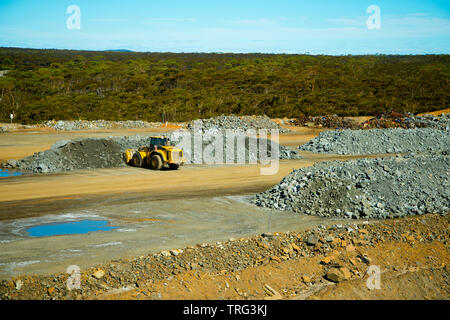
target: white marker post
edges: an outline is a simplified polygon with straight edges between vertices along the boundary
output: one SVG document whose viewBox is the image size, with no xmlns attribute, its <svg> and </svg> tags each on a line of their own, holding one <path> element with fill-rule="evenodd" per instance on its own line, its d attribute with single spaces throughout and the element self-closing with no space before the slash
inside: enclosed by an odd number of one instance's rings
<svg viewBox="0 0 450 320">
<path fill-rule="evenodd" d="M 12 121 L 14 117 L 14 114 L 10 114 L 10 117 L 11 123 L 12 125 Z"/>
</svg>

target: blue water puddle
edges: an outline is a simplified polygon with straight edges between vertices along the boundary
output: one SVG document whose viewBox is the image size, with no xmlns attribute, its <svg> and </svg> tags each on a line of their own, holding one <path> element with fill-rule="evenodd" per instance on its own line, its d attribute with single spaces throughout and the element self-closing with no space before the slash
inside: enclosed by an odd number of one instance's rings
<svg viewBox="0 0 450 320">
<path fill-rule="evenodd" d="M 21 172 L 11 171 L 7 170 L 9 169 L 0 169 L 0 177 L 5 177 L 18 176 L 23 174 Z"/>
<path fill-rule="evenodd" d="M 59 223 L 55 224 L 51 224 L 43 225 L 32 227 L 27 229 L 28 235 L 31 237 L 42 237 L 60 235 L 80 234 L 84 234 L 95 231 L 110 231 L 119 227 L 113 226 L 108 226 L 108 220 L 82 220 L 80 221 Z"/>
</svg>

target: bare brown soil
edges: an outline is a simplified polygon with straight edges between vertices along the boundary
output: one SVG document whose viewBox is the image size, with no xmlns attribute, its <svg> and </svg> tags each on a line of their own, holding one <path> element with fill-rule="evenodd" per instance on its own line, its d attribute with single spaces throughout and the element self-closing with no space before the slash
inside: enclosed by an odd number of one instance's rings
<svg viewBox="0 0 450 320">
<path fill-rule="evenodd" d="M 448 222 L 448 218 L 429 214 L 426 218 L 412 217 L 383 222 L 377 222 L 373 226 L 361 227 L 358 233 L 346 239 L 328 253 L 304 257 L 305 252 L 292 259 L 279 259 L 271 258 L 269 263 L 234 272 L 223 271 L 218 273 L 188 271 L 172 276 L 170 282 L 166 279 L 152 282 L 151 286 L 144 286 L 125 292 L 95 295 L 90 298 L 99 299 L 153 299 L 152 292 L 159 292 L 164 299 L 276 299 L 284 299 L 301 300 L 306 299 L 345 300 L 362 299 L 366 300 L 381 299 L 395 300 L 402 299 L 450 299 L 450 275 L 448 267 L 450 260 L 448 249 L 448 232 L 442 229 Z M 370 264 L 380 267 L 380 288 L 371 288 L 367 285 L 369 276 L 366 272 Z M 349 277 L 336 282 L 328 281 L 325 276 L 329 270 L 334 270 L 335 266 L 344 267 L 349 271 Z M 423 235 L 436 235 L 436 241 L 424 241 Z M 275 290 L 278 295 L 267 290 L 267 285 Z M 286 254 L 286 249 L 282 248 L 279 255 Z M 374 237 L 381 237 L 382 241 L 374 241 Z"/>
<path fill-rule="evenodd" d="M 290 129 L 291 131 L 290 133 L 281 135 L 279 137 L 279 144 L 286 146 L 297 146 L 301 145 L 318 136 L 320 132 L 324 131 L 326 129 L 312 128 L 302 127 L 288 126 L 284 125 L 283 127 Z"/>
<path fill-rule="evenodd" d="M 246 269 L 241 271 L 222 274 L 213 274 L 206 272 L 188 272 L 171 277 L 170 282 L 166 279 L 153 282 L 150 286 L 123 292 L 94 295 L 89 299 L 101 299 L 105 300 L 114 299 L 152 299 L 152 292 L 160 292 L 162 299 L 175 300 L 211 300 L 220 299 L 233 300 L 252 299 L 256 300 L 271 299 L 271 295 L 265 288 L 266 283 L 280 294 L 279 299 L 302 300 L 309 299 L 332 300 L 349 300 L 360 299 L 364 300 L 445 299 L 450 299 L 448 266 L 449 260 L 448 253 L 442 243 L 421 244 L 414 248 L 409 244 L 390 242 L 364 251 L 371 258 L 373 263 L 381 268 L 381 289 L 371 289 L 367 287 L 368 275 L 336 283 L 324 279 L 324 267 L 320 262 L 325 257 L 321 255 L 314 257 L 280 262 L 274 261 L 266 265 Z M 436 263 L 430 263 L 426 257 L 435 255 L 446 258 Z M 355 260 L 355 254 L 344 254 L 349 259 Z M 360 264 L 359 269 L 363 272 L 367 270 L 367 266 Z"/>
</svg>

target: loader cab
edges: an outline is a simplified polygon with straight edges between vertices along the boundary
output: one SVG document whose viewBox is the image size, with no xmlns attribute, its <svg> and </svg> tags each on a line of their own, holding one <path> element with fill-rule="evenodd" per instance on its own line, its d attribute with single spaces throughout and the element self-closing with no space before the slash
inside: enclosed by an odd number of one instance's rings
<svg viewBox="0 0 450 320">
<path fill-rule="evenodd" d="M 171 143 L 169 138 L 167 137 L 151 137 L 150 142 L 150 148 L 152 151 L 156 147 L 158 148 L 166 146 L 171 146 Z"/>
</svg>

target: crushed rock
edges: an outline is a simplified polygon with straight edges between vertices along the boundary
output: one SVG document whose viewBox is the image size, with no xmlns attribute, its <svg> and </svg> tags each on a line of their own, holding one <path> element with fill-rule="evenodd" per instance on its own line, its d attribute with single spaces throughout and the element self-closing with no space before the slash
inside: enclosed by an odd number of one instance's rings
<svg viewBox="0 0 450 320">
<path fill-rule="evenodd" d="M 442 130 L 429 128 L 411 129 L 406 130 L 398 128 L 390 129 L 350 130 L 351 129 L 336 131 L 322 131 L 319 136 L 299 147 L 300 150 L 318 153 L 341 154 L 349 155 L 356 154 L 374 154 L 397 153 L 438 151 L 450 149 L 450 130 Z"/>
<path fill-rule="evenodd" d="M 295 170 L 283 179 L 280 183 L 268 190 L 252 197 L 250 201 L 259 206 L 274 209 L 321 216 L 334 216 L 348 218 L 388 218 L 429 213 L 443 213 L 448 211 L 450 206 L 450 156 L 439 153 L 433 154 L 400 156 L 396 157 L 325 162 L 317 163 L 311 167 Z"/>
</svg>

